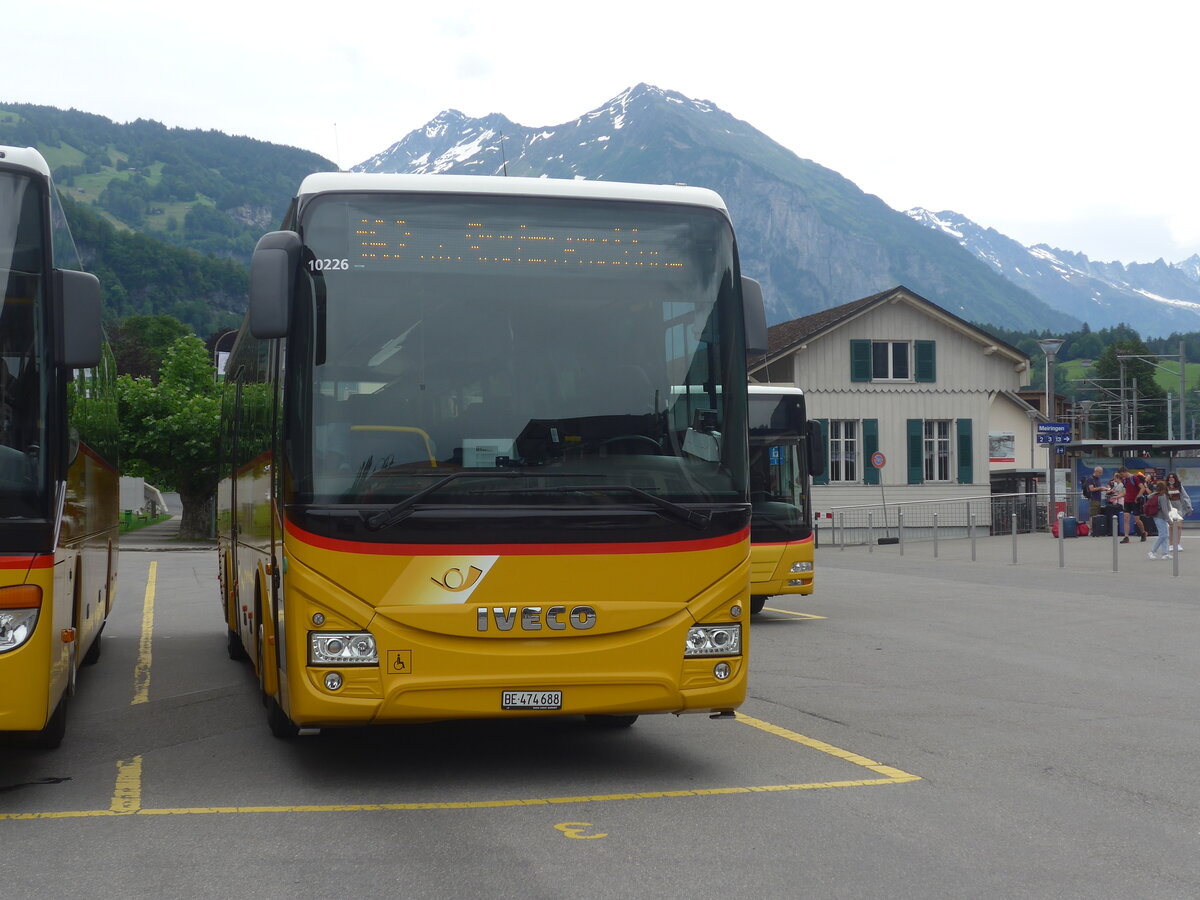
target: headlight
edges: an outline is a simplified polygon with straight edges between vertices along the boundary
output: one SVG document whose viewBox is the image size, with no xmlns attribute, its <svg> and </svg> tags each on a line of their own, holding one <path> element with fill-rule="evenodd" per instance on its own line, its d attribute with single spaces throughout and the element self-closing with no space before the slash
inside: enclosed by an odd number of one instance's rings
<svg viewBox="0 0 1200 900">
<path fill-rule="evenodd" d="M 309 665 L 378 665 L 378 656 L 375 638 L 368 632 L 353 633 L 309 632 Z"/>
<path fill-rule="evenodd" d="M 791 573 L 809 572 L 813 571 L 813 562 L 798 562 L 791 565 Z"/>
<path fill-rule="evenodd" d="M 741 624 L 731 623 L 732 624 L 694 626 L 688 630 L 685 651 L 685 658 L 690 657 L 721 656 L 739 655 L 741 651 Z"/>
<path fill-rule="evenodd" d="M 41 589 L 35 586 L 24 585 L 0 589 L 0 654 L 17 648 L 24 644 L 32 634 L 38 620 L 41 603 Z"/>
</svg>

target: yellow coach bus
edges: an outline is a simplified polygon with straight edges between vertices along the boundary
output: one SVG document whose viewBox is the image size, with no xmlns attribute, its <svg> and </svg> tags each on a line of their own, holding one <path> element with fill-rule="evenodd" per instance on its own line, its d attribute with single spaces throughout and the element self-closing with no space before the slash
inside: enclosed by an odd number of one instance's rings
<svg viewBox="0 0 1200 900">
<path fill-rule="evenodd" d="M 629 725 L 639 714 L 699 712 L 728 717 L 746 696 L 750 505 L 748 495 L 746 349 L 766 346 L 762 298 L 755 282 L 741 279 L 731 221 L 719 195 L 697 188 L 540 179 L 326 173 L 304 179 L 282 229 L 261 238 L 252 261 L 250 309 L 227 366 L 218 521 L 220 591 L 231 657 L 248 656 L 258 673 L 273 734 L 289 738 L 301 728 L 462 718 L 585 715 L 598 724 Z"/>
<path fill-rule="evenodd" d="M 99 659 L 101 633 L 115 594 L 118 518 L 117 432 L 113 358 L 103 351 L 98 281 L 81 268 L 45 159 L 32 148 L 0 147 L 0 278 L 4 286 L 0 317 L 0 686 L 0 733 L 27 732 L 39 746 L 57 747 L 65 734 L 68 697 L 73 693 L 78 666 Z"/>
<path fill-rule="evenodd" d="M 769 595 L 812 594 L 814 587 L 814 540 L 810 477 L 824 472 L 824 454 L 818 426 L 807 419 L 803 390 L 794 387 L 750 384 L 749 397 L 750 485 L 753 513 L 752 520 L 751 613 L 761 612 Z"/>
</svg>

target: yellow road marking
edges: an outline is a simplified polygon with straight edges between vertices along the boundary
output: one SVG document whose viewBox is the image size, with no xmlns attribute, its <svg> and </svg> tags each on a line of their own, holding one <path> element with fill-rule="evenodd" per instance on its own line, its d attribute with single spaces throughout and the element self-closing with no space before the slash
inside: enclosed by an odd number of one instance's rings
<svg viewBox="0 0 1200 900">
<path fill-rule="evenodd" d="M 141 808 L 141 756 L 118 762 L 117 782 L 110 809 L 106 810 L 0 814 L 0 820 L 33 819 L 60 819 L 131 815 L 153 816 L 338 812 L 378 812 L 491 809 L 639 800 L 717 796 L 901 784 L 920 781 L 920 777 L 758 719 L 737 712 L 736 721 L 872 771 L 885 777 L 868 779 L 756 786 L 745 786 L 500 800 L 359 804 L 199 807 L 191 808 Z"/>
<path fill-rule="evenodd" d="M 118 761 L 117 766 L 118 770 L 116 783 L 110 809 L 113 814 L 126 814 L 137 812 L 141 805 L 141 785 L 142 757 L 138 756 L 128 761 Z"/>
<path fill-rule="evenodd" d="M 764 611 L 768 611 L 800 618 L 818 620 L 826 619 L 827 617 L 812 614 L 808 614 L 781 609 L 768 607 L 764 607 Z"/>
<path fill-rule="evenodd" d="M 134 695 L 131 706 L 148 702 L 148 693 L 150 677 L 151 654 L 157 562 L 150 562 L 147 585 L 145 593 L 143 616 L 138 658 L 134 669 Z"/>
<path fill-rule="evenodd" d="M 781 727 L 740 713 L 736 713 L 737 720 L 743 723 L 802 745 L 839 758 L 883 775 L 891 782 L 898 783 L 921 780 L 919 776 L 912 775 L 895 768 L 883 765 L 873 760 L 838 748 L 823 742 L 804 736 Z"/>
</svg>

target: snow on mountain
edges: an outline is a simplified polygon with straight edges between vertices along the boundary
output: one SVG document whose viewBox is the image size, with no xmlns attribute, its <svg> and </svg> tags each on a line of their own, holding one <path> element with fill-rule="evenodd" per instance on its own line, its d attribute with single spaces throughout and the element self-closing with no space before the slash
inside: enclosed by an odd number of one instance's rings
<svg viewBox="0 0 1200 900">
<path fill-rule="evenodd" d="M 949 237 L 1008 280 L 1019 285 L 1054 308 L 1087 322 L 1094 329 L 1126 323 L 1145 336 L 1161 336 L 1200 329 L 1200 254 L 1173 265 L 1160 260 L 1150 264 L 1091 261 L 1086 255 L 1040 244 L 1026 247 L 991 228 L 986 228 L 953 211 L 934 212 L 918 208 L 907 210 L 908 217 Z"/>
</svg>

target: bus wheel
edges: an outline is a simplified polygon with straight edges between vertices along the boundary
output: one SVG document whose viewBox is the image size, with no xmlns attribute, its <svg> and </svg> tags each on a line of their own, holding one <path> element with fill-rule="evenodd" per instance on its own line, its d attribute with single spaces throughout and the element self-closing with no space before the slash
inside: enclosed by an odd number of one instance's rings
<svg viewBox="0 0 1200 900">
<path fill-rule="evenodd" d="M 755 614 L 760 613 L 764 608 L 767 597 L 766 595 L 752 595 L 750 602 L 750 613 Z"/>
<path fill-rule="evenodd" d="M 633 725 L 638 718 L 638 715 L 600 715 L 592 714 L 590 715 L 585 715 L 585 720 L 591 727 L 609 730 L 616 729 L 627 728 Z"/>
<path fill-rule="evenodd" d="M 55 749 L 59 747 L 65 735 L 68 699 L 65 692 L 45 726 L 41 731 L 31 733 L 31 745 L 39 749 Z"/>
<path fill-rule="evenodd" d="M 98 662 L 101 657 L 102 647 L 101 640 L 103 633 L 104 623 L 102 623 L 100 630 L 96 635 L 90 647 L 83 657 L 82 662 L 83 665 L 93 665 Z"/>
<path fill-rule="evenodd" d="M 245 650 L 242 640 L 236 631 L 229 629 L 227 631 L 227 652 L 230 659 L 236 661 L 246 661 L 249 657 Z"/>
</svg>

